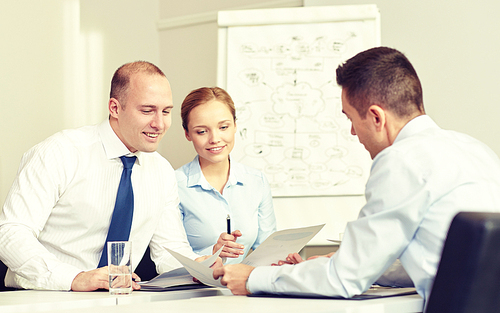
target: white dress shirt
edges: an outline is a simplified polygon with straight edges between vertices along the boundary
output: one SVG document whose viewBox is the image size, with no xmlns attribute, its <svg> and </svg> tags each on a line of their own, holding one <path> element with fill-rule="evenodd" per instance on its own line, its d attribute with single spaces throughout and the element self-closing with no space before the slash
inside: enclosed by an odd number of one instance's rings
<svg viewBox="0 0 500 313">
<path fill-rule="evenodd" d="M 99 125 L 61 131 L 35 146 L 24 154 L 17 176 L 7 197 L 0 219 L 0 258 L 9 268 L 5 281 L 7 286 L 31 289 L 70 290 L 72 281 L 79 272 L 96 269 L 105 242 L 113 210 L 123 166 L 119 156 L 131 154 L 113 131 L 108 120 Z M 157 271 L 162 272 L 181 266 L 163 247 L 167 247 L 192 258 L 198 257 L 189 246 L 178 210 L 178 196 L 174 171 L 168 162 L 157 153 L 146 153 L 136 152 L 137 159 L 132 171 L 131 179 L 134 192 L 134 214 L 130 237 L 132 244 L 132 266 L 136 267 L 149 244 L 151 248 L 153 261 L 157 264 Z"/>
<path fill-rule="evenodd" d="M 258 170 L 233 161 L 231 163 L 229 177 L 222 194 L 208 183 L 201 170 L 198 155 L 193 161 L 176 170 L 176 175 L 179 187 L 180 209 L 189 242 L 196 253 L 203 255 L 212 254 L 212 250 L 221 233 L 227 231 L 226 217 L 229 213 L 231 221 L 231 231 L 239 230 L 243 233 L 235 242 L 244 245 L 244 254 L 236 258 L 227 258 L 226 264 L 239 263 L 245 258 L 250 249 L 255 249 L 270 235 L 276 231 L 276 221 L 273 206 L 271 191 L 269 184 L 263 173 Z"/>
<path fill-rule="evenodd" d="M 319 258 L 293 266 L 269 267 L 258 267 L 250 275 L 248 285 L 250 292 L 293 293 L 304 293 L 348 297 L 363 293 L 398 257 L 414 283 L 418 292 L 425 300 L 429 296 L 440 258 L 442 249 L 451 220 L 459 211 L 500 211 L 500 160 L 486 145 L 466 135 L 441 129 L 427 116 L 423 115 L 412 120 L 403 128 L 392 145 L 382 151 L 374 158 L 365 193 L 367 202 L 360 212 L 358 219 L 347 225 L 340 248 L 332 258 Z"/>
</svg>

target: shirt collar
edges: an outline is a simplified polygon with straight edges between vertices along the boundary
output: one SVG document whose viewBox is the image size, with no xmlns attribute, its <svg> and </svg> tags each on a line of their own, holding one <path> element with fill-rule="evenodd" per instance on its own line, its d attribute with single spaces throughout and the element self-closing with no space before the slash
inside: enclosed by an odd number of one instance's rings
<svg viewBox="0 0 500 313">
<path fill-rule="evenodd" d="M 431 128 L 440 128 L 428 115 L 420 115 L 409 121 L 401 130 L 397 136 L 394 142 L 395 143 L 406 138 L 410 137 L 415 134 Z"/>
<path fill-rule="evenodd" d="M 206 190 L 210 190 L 214 189 L 208 182 L 202 173 L 199 161 L 199 155 L 197 155 L 189 165 L 187 173 L 187 184 L 188 188 L 190 187 L 199 186 Z M 231 164 L 230 169 L 228 181 L 226 186 L 229 186 L 239 184 L 244 184 L 241 180 L 242 173 L 240 168 L 235 164 Z"/>
<path fill-rule="evenodd" d="M 108 159 L 113 159 L 118 158 L 122 156 L 137 156 L 137 164 L 141 165 L 142 161 L 142 152 L 138 151 L 134 153 L 130 152 L 124 144 L 118 137 L 112 128 L 109 122 L 109 118 L 98 125 L 98 132 L 102 142 L 106 155 Z"/>
</svg>

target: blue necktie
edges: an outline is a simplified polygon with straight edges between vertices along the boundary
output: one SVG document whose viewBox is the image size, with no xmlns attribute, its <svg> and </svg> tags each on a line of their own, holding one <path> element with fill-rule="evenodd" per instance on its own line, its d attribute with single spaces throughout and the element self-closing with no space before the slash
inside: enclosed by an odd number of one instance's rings
<svg viewBox="0 0 500 313">
<path fill-rule="evenodd" d="M 106 240 L 99 263 L 98 268 L 108 265 L 107 258 L 107 241 L 127 241 L 129 238 L 133 215 L 134 205 L 134 199 L 131 181 L 132 168 L 135 162 L 136 156 L 130 157 L 121 156 L 120 158 L 123 164 L 123 169 L 117 195 L 115 205 L 110 224 Z"/>
</svg>

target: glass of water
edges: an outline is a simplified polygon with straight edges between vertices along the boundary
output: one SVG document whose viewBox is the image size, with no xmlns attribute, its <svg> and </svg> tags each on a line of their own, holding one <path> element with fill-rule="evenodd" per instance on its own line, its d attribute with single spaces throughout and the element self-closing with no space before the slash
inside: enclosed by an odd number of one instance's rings
<svg viewBox="0 0 500 313">
<path fill-rule="evenodd" d="M 110 295 L 119 295 L 130 294 L 132 291 L 132 277 L 131 254 L 131 241 L 114 241 L 114 242 L 107 242 L 108 247 L 107 251 L 108 255 L 109 290 Z"/>
</svg>

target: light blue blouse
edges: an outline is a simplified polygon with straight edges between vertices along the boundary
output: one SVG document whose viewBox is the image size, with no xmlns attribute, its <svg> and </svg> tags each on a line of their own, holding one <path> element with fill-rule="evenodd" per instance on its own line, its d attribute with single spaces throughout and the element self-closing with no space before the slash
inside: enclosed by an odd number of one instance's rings
<svg viewBox="0 0 500 313">
<path fill-rule="evenodd" d="M 460 211 L 483 211 L 498 212 L 500 208 L 500 160 L 486 145 L 466 135 L 441 129 L 428 116 L 424 115 L 411 120 L 400 132 L 392 146 L 383 150 L 374 158 L 365 193 L 367 202 L 356 221 L 348 223 L 338 252 L 331 258 L 319 258 L 292 266 L 268 267 L 257 267 L 251 274 L 248 281 L 248 288 L 252 292 L 292 293 L 296 292 L 348 297 L 364 292 L 398 257 L 414 283 L 419 294 L 426 300 L 429 296 L 449 226 L 453 217 Z"/>
<path fill-rule="evenodd" d="M 238 258 L 228 258 L 226 264 L 241 262 L 248 253 L 250 248 L 255 249 L 270 235 L 276 230 L 276 222 L 273 207 L 271 192 L 269 184 L 263 173 L 255 169 L 236 162 L 231 161 L 229 178 L 222 194 L 211 186 L 205 178 L 199 164 L 199 156 L 196 156 L 193 161 L 176 170 L 180 202 L 180 209 L 189 242 L 195 252 L 201 255 L 211 255 L 213 246 L 222 232 L 227 230 L 226 218 L 229 213 L 231 220 L 231 231 L 240 230 L 243 234 L 236 241 L 245 246 L 243 255 Z"/>
</svg>

